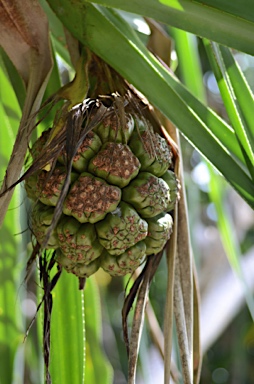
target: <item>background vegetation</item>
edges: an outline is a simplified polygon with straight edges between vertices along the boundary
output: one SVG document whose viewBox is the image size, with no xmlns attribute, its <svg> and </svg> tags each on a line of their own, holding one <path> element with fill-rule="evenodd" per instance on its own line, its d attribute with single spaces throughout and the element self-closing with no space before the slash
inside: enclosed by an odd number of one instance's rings
<svg viewBox="0 0 254 384">
<path fill-rule="evenodd" d="M 57 91 L 60 85 L 72 79 L 75 65 L 74 55 L 71 48 L 75 41 L 70 35 L 89 48 L 109 64 L 148 98 L 158 110 L 165 125 L 174 132 L 173 124 L 181 133 L 181 143 L 191 236 L 201 295 L 201 344 L 204 355 L 201 383 L 252 383 L 254 379 L 253 364 L 254 353 L 253 300 L 254 265 L 253 261 L 254 151 L 253 97 L 254 7 L 251 0 L 224 1 L 154 0 L 127 1 L 122 0 L 86 1 L 77 0 L 73 2 L 52 0 L 36 2 L 16 1 L 13 6 L 2 0 L 0 18 L 0 113 L 1 119 L 0 142 L 0 180 L 4 180 L 3 189 L 18 179 L 24 163 L 28 141 L 33 141 L 40 132 L 52 124 L 55 108 L 31 135 L 31 128 L 34 124 L 33 114 L 47 97 Z M 84 292 L 78 291 L 76 278 L 64 273 L 53 292 L 51 375 L 53 383 L 110 383 L 121 384 L 127 382 L 127 362 L 121 327 L 121 311 L 127 279 L 112 279 L 101 272 L 88 279 Z M 25 266 L 32 249 L 29 230 L 29 206 L 22 183 L 15 190 L 10 203 L 11 193 L 0 199 L 0 274 L 0 349 L 1 383 L 43 383 L 42 332 L 42 310 L 24 344 L 23 339 L 43 293 L 35 270 L 29 280 L 28 285 L 24 284 Z M 167 264 L 165 256 L 162 260 L 150 289 L 150 303 L 141 341 L 137 383 L 163 382 L 162 335 L 158 323 L 163 329 L 167 286 Z M 172 370 L 175 382 L 182 383 L 179 351 L 174 330 L 174 348 Z M 145 48 L 146 43 L 156 57 Z"/>
</svg>

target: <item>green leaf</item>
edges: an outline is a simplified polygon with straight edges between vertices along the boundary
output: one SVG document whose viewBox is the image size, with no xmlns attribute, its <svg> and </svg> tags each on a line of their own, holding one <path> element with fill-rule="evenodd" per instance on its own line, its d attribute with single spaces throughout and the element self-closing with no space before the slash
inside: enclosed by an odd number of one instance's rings
<svg viewBox="0 0 254 384">
<path fill-rule="evenodd" d="M 254 96 L 252 91 L 243 73 L 238 64 L 235 60 L 230 50 L 225 47 L 220 46 L 220 51 L 226 67 L 227 68 L 227 72 L 231 81 L 235 95 L 235 96 L 243 114 L 249 129 L 247 133 L 252 146 L 253 148 L 254 134 L 254 125 L 253 116 L 254 100 Z"/>
<path fill-rule="evenodd" d="M 59 90 L 61 86 L 61 82 L 56 55 L 56 50 L 55 51 L 52 46 L 52 57 L 54 64 L 52 71 L 50 75 L 49 81 L 45 90 L 44 96 L 42 102 L 44 102 Z M 57 112 L 60 108 L 62 103 L 58 103 L 53 107 L 52 106 L 50 110 L 48 105 L 39 113 L 38 117 L 41 121 L 37 130 L 41 132 L 46 130 L 50 127 L 51 127 Z"/>
<path fill-rule="evenodd" d="M 199 59 L 197 38 L 193 35 L 181 30 L 175 28 L 171 28 L 170 31 L 174 40 L 177 54 L 178 58 L 179 68 L 181 76 L 181 80 L 186 86 L 200 101 L 205 102 L 206 98 L 203 83 L 203 76 L 201 68 L 201 64 Z"/>
<path fill-rule="evenodd" d="M 215 118 L 219 127 L 221 120 L 217 118 L 208 109 L 203 106 L 203 114 L 206 114 L 206 121 L 201 120 L 194 108 L 199 109 L 200 103 L 197 99 L 193 98 L 190 106 L 189 94 L 180 82 L 148 52 L 129 25 L 123 21 L 119 15 L 109 9 L 77 2 L 75 7 L 66 1 L 59 12 L 59 5 L 57 1 L 49 0 L 50 4 L 66 26 L 83 44 L 88 44 L 91 49 L 115 69 L 145 95 L 149 101 L 161 110 L 182 132 L 205 157 L 210 160 L 250 205 L 254 207 L 254 185 L 249 177 L 233 158 L 226 145 L 232 140 L 232 135 L 226 135 L 230 131 L 225 124 L 222 135 L 225 141 L 221 143 L 209 124 L 209 120 Z M 129 61 L 133 65 L 126 65 Z"/>
<path fill-rule="evenodd" d="M 254 180 L 254 148 L 253 123 L 251 113 L 254 107 L 254 99 L 245 79 L 235 62 L 228 48 L 219 46 L 206 40 L 204 40 L 205 47 L 216 78 L 225 107 L 239 142 L 240 147 L 246 160 L 246 163 Z M 239 101 L 235 91 L 235 87 L 240 98 Z M 248 109 L 246 105 L 248 102 Z"/>
<path fill-rule="evenodd" d="M 254 16 L 253 12 L 251 12 L 253 9 L 253 1 L 251 0 L 238 0 L 234 1 L 228 0 L 196 0 L 196 3 L 200 3 L 200 5 L 204 6 L 208 6 L 236 16 L 250 21 L 254 21 Z M 163 4 L 164 2 L 168 2 L 168 0 L 162 0 Z"/>
<path fill-rule="evenodd" d="M 8 76 L 10 80 L 17 99 L 18 99 L 20 109 L 23 109 L 25 97 L 25 89 L 24 84 L 19 74 L 11 61 L 7 55 L 1 47 L 0 49 L 0 54 L 2 58 L 3 62 L 8 73 Z"/>
<path fill-rule="evenodd" d="M 0 247 L 0 278 L 1 282 L 0 289 L 0 357 L 1 365 L 3 368 L 1 374 L 1 384 L 8 384 L 12 382 L 14 373 L 14 360 L 19 346 L 22 345 L 24 332 L 22 328 L 22 323 L 20 307 L 20 300 L 17 301 L 17 292 L 19 287 L 16 275 L 21 276 L 21 266 L 17 264 L 17 257 L 19 253 L 20 239 L 15 238 L 15 236 L 20 230 L 18 223 L 18 212 L 17 207 L 19 203 L 17 197 L 18 190 L 11 201 L 10 208 L 6 216 L 5 222 L 0 231 L 1 242 Z M 0 118 L 2 114 L 0 110 Z"/>
<path fill-rule="evenodd" d="M 53 305 L 51 329 L 51 359 L 50 370 L 53 384 L 85 383 L 108 384 L 112 383 L 112 369 L 105 355 L 102 351 L 101 309 L 99 295 L 97 286 L 93 277 L 87 279 L 84 292 L 78 289 L 78 278 L 64 270 L 53 292 Z"/>
<path fill-rule="evenodd" d="M 210 6 L 206 6 L 205 2 L 201 2 L 186 0 L 145 0 L 147 1 L 139 0 L 89 0 L 88 2 L 100 4 L 109 7 L 120 9 L 149 17 L 175 27 L 209 39 L 247 53 L 254 54 L 254 3 L 250 0 L 240 1 L 242 0 L 234 0 L 229 8 L 229 0 L 217 0 L 215 7 L 212 0 Z M 220 1 L 220 7 L 217 6 Z"/>
<path fill-rule="evenodd" d="M 14 361 L 17 351 L 23 340 L 24 330 L 22 325 L 22 321 L 20 303 L 20 295 L 16 296 L 21 283 L 21 271 L 23 267 L 19 262 L 19 254 L 21 250 L 21 242 L 19 218 L 19 189 L 17 189 L 11 201 L 10 208 L 7 213 L 4 224 L 0 230 L 0 296 L 0 358 L 2 370 L 1 371 L 1 384 L 8 384 L 13 381 L 14 373 Z M 20 116 L 20 111 L 18 103 L 9 81 L 5 69 L 0 59 L 0 81 L 1 85 L 0 100 L 0 119 L 2 127 L 0 134 L 1 151 L 0 156 L 0 180 L 4 178 L 5 171 L 11 151 Z"/>
<path fill-rule="evenodd" d="M 52 378 L 52 383 L 57 384 L 84 383 L 85 351 L 85 337 L 83 317 L 83 301 L 82 292 L 78 288 L 78 279 L 73 275 L 69 274 L 64 270 L 56 286 L 53 291 L 53 307 L 51 319 L 51 354 L 50 371 Z"/>
<path fill-rule="evenodd" d="M 108 384 L 112 383 L 113 373 L 111 365 L 110 365 L 106 356 L 103 352 L 102 339 L 102 330 L 101 307 L 98 288 L 94 276 L 87 278 L 84 294 L 85 322 L 86 332 L 86 360 L 85 379 L 85 383 Z"/>
</svg>

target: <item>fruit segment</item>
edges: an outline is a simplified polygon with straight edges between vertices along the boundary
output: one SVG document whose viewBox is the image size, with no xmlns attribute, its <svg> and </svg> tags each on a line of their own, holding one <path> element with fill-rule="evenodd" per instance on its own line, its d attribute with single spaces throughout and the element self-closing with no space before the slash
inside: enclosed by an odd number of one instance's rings
<svg viewBox="0 0 254 384">
<path fill-rule="evenodd" d="M 87 171 L 88 165 L 92 157 L 94 157 L 102 145 L 101 141 L 98 135 L 90 130 L 86 136 L 80 147 L 79 147 L 75 156 L 74 156 L 72 165 L 75 170 L 79 172 L 82 172 Z M 66 149 L 65 147 L 58 158 L 58 161 L 62 163 L 62 164 L 66 164 Z"/>
<path fill-rule="evenodd" d="M 95 229 L 92 224 L 81 224 L 76 220 L 74 218 L 62 217 L 57 227 L 57 234 L 59 245 L 59 247 L 64 255 L 73 262 L 77 262 L 87 264 L 99 257 L 103 250 L 103 248 L 98 241 Z"/>
<path fill-rule="evenodd" d="M 93 274 L 99 269 L 100 265 L 100 259 L 96 259 L 88 264 L 85 264 L 73 261 L 68 258 L 58 249 L 56 255 L 56 260 L 61 266 L 65 268 L 67 272 L 75 274 L 77 277 L 82 278 L 88 277 Z"/>
<path fill-rule="evenodd" d="M 146 255 L 156 254 L 162 250 L 166 244 L 169 239 L 172 232 L 173 226 L 173 220 L 171 215 L 164 213 L 149 219 L 147 219 L 148 225 L 148 234 L 144 241 L 146 245 Z"/>
<path fill-rule="evenodd" d="M 110 212 L 114 211 L 121 199 L 121 189 L 115 186 L 110 185 L 100 178 L 95 177 L 88 173 L 82 173 L 74 183 L 65 201 L 63 211 L 67 215 L 71 215 L 76 218 L 79 222 L 83 223 L 87 222 L 94 223 L 101 220 Z"/>
<path fill-rule="evenodd" d="M 106 251 L 105 250 L 101 256 L 101 267 L 112 276 L 122 276 L 126 274 L 126 273 L 130 273 L 137 269 L 142 262 L 145 258 L 146 252 L 146 245 L 144 241 L 141 241 L 129 248 L 123 253 L 119 256 L 113 256 Z"/>
<path fill-rule="evenodd" d="M 34 206 L 31 216 L 31 226 L 33 233 L 40 244 L 44 244 L 49 228 L 50 224 L 51 224 L 54 212 L 54 207 L 46 206 L 38 201 Z M 47 249 L 55 249 L 59 247 L 59 244 L 56 229 L 54 229 L 51 234 L 47 243 L 45 247 Z"/>
<path fill-rule="evenodd" d="M 94 130 L 98 134 L 101 139 L 102 143 L 111 142 L 127 144 L 132 133 L 134 129 L 134 120 L 131 114 L 127 113 L 120 115 L 114 114 L 110 115 L 103 120 Z"/>
<path fill-rule="evenodd" d="M 147 236 L 148 228 L 147 222 L 140 217 L 134 208 L 124 202 L 120 202 L 119 206 L 115 212 L 108 214 L 104 220 L 96 224 L 96 228 L 98 235 L 99 241 L 108 252 L 112 255 L 119 255 L 126 251 L 130 247 L 142 240 Z"/>
<path fill-rule="evenodd" d="M 167 206 L 166 211 L 167 212 L 169 212 L 173 210 L 177 201 L 178 201 L 180 196 L 179 193 L 180 188 L 180 184 L 174 172 L 169 170 L 168 169 L 161 177 L 167 184 L 169 186 L 170 192 L 170 201 Z"/>
<path fill-rule="evenodd" d="M 150 173 L 146 172 L 140 172 L 138 176 L 125 188 L 123 190 L 123 200 L 131 204 L 143 218 L 147 218 L 155 216 L 164 211 L 165 211 L 170 202 L 170 191 L 169 187 L 166 182 L 162 179 L 157 177 Z"/>
<path fill-rule="evenodd" d="M 107 142 L 109 143 L 104 144 L 98 154 L 90 161 L 88 169 L 91 173 L 104 179 L 110 183 L 118 186 L 122 188 L 127 185 L 138 174 L 140 166 L 140 162 L 127 145 L 119 143 Z"/>
<path fill-rule="evenodd" d="M 172 158 L 173 154 L 170 147 L 165 139 L 158 134 L 154 132 L 150 122 L 141 120 L 136 118 L 136 127 L 134 132 L 130 140 L 129 145 L 134 154 L 136 155 L 139 160 L 141 164 L 141 171 L 146 171 L 150 172 L 159 177 L 162 176 L 171 165 L 172 163 Z"/>
</svg>

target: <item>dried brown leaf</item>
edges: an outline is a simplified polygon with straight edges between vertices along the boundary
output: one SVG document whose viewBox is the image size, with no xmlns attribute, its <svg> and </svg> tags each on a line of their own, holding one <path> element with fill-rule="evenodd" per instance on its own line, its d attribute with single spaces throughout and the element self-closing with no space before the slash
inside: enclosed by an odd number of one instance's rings
<svg viewBox="0 0 254 384">
<path fill-rule="evenodd" d="M 81 55 L 80 50 L 80 44 L 78 40 L 74 37 L 68 29 L 64 28 L 64 32 L 66 40 L 67 46 L 72 64 L 75 69 L 76 67 Z"/>
<path fill-rule="evenodd" d="M 133 321 L 132 326 L 129 349 L 129 354 L 128 377 L 128 384 L 135 384 L 136 380 L 135 382 L 137 364 L 139 348 L 143 326 L 145 314 L 145 309 L 148 298 L 149 289 L 150 283 L 150 276 L 153 267 L 152 263 L 152 259 L 148 258 L 147 267 L 145 275 L 143 280 L 139 288 Z"/>
<path fill-rule="evenodd" d="M 180 199 L 177 207 L 178 215 L 178 219 L 177 224 L 178 228 L 177 245 L 177 249 L 175 267 L 174 305 L 174 312 L 176 323 L 176 327 L 178 338 L 184 382 L 186 384 L 192 384 L 194 371 L 193 362 L 193 329 L 194 325 L 193 306 L 194 297 L 193 282 L 193 272 L 192 253 L 189 235 L 188 215 L 187 213 L 184 182 L 182 170 L 181 168 L 178 175 L 181 184 Z"/>
<path fill-rule="evenodd" d="M 167 384 L 170 382 L 171 370 L 171 359 L 172 347 L 173 325 L 173 314 L 174 292 L 175 270 L 175 262 L 177 246 L 178 227 L 177 226 L 177 205 L 176 207 L 174 217 L 174 227 L 167 248 L 167 254 L 166 252 L 167 260 L 167 266 L 168 270 L 167 281 L 166 302 L 165 304 L 164 325 L 164 383 Z"/>
<path fill-rule="evenodd" d="M 18 132 L 10 160 L 6 172 L 1 191 L 2 192 L 15 182 L 18 179 L 22 169 L 30 137 L 32 130 L 35 125 L 35 117 L 38 110 L 48 81 L 52 66 L 51 51 L 49 41 L 48 24 L 46 16 L 40 6 L 38 1 L 22 0 L 16 0 L 12 2 L 7 0 L 0 0 L 0 44 L 16 67 L 25 84 L 26 90 L 26 98 Z M 10 191 L 0 198 L 0 225 L 1 225 L 10 201 L 13 191 Z"/>
<path fill-rule="evenodd" d="M 158 322 L 157 318 L 150 301 L 148 301 L 146 308 L 146 319 L 149 330 L 154 344 L 161 356 L 164 361 L 164 335 L 160 325 Z M 179 372 L 175 362 L 171 360 L 170 373 L 171 379 L 170 383 L 174 384 L 179 382 L 179 380 L 181 376 L 180 372 Z M 167 380 L 167 384 L 170 382 L 168 381 Z"/>
<path fill-rule="evenodd" d="M 172 342 L 172 335 L 169 333 L 172 332 L 172 297 L 174 296 L 174 312 L 176 320 L 179 346 L 182 359 L 183 372 L 185 383 L 191 383 L 194 376 L 195 384 L 197 384 L 199 379 L 201 362 L 201 354 L 199 344 L 199 318 L 197 318 L 199 308 L 198 295 L 197 286 L 193 287 L 193 258 L 189 235 L 188 217 L 184 186 L 184 180 L 182 176 L 182 170 L 178 168 L 178 163 L 177 161 L 175 171 L 180 181 L 181 188 L 180 195 L 180 200 L 175 210 L 174 222 L 177 227 L 177 240 L 175 246 L 168 253 L 168 279 L 173 280 L 175 275 L 174 295 L 172 289 L 172 281 L 168 281 L 167 295 L 165 313 L 165 325 L 164 329 L 165 339 L 165 355 L 164 382 L 168 384 L 170 375 L 170 365 Z M 164 117 L 157 111 L 164 127 L 164 134 L 173 137 L 177 144 L 179 142 L 177 132 L 174 126 Z M 173 257 L 177 257 L 176 265 L 173 262 Z"/>
<path fill-rule="evenodd" d="M 38 1 L 20 0 L 11 1 L 7 0 L 0 0 L 0 44 L 3 48 L 17 69 L 24 81 L 27 88 L 31 72 L 31 68 L 35 64 L 33 60 L 36 60 L 36 57 L 40 57 L 41 66 L 40 67 L 41 72 L 37 73 L 38 78 L 45 78 L 51 65 L 51 59 L 45 54 L 48 50 L 48 29 L 46 17 Z"/>
<path fill-rule="evenodd" d="M 198 281 L 197 274 L 195 269 L 195 265 L 194 264 L 193 273 L 193 277 L 194 299 L 194 306 L 193 313 L 194 317 L 193 334 L 193 365 L 194 375 L 193 380 L 194 384 L 198 384 L 200 382 L 200 378 L 202 362 L 202 355 L 200 335 L 200 297 L 198 287 Z"/>
<path fill-rule="evenodd" d="M 152 19 L 147 18 L 145 19 L 150 28 L 151 32 L 147 46 L 149 50 L 159 57 L 162 61 L 168 65 L 170 65 L 171 56 L 172 42 L 171 38 L 169 36 L 161 26 L 160 24 Z"/>
<path fill-rule="evenodd" d="M 184 185 L 184 181 L 182 176 L 180 180 L 182 187 L 180 193 L 180 200 L 178 206 L 178 241 L 177 248 L 179 260 L 181 287 L 183 296 L 186 327 L 188 338 L 190 351 L 191 350 L 193 341 L 193 271 L 192 254 L 189 236 L 189 228 L 187 215 L 185 194 Z"/>
<path fill-rule="evenodd" d="M 174 296 L 174 311 L 178 341 L 179 348 L 182 367 L 183 378 L 184 380 L 184 384 L 194 384 L 192 379 L 193 375 L 192 364 L 192 354 L 190 350 L 189 341 L 189 336 L 187 332 L 185 310 L 184 305 L 184 301 L 181 284 L 181 278 L 179 260 L 178 253 L 176 258 L 175 273 Z"/>
</svg>

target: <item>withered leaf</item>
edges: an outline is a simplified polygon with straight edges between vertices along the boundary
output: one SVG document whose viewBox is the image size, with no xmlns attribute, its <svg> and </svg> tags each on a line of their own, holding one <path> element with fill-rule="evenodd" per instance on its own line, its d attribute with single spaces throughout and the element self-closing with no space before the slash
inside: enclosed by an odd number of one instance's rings
<svg viewBox="0 0 254 384">
<path fill-rule="evenodd" d="M 52 66 L 52 62 L 51 51 L 49 41 L 48 24 L 46 16 L 40 6 L 39 1 L 21 0 L 10 1 L 6 0 L 0 0 L 0 44 L 3 48 L 17 69 L 24 82 L 26 89 L 26 97 L 22 113 L 22 117 L 10 160 L 6 172 L 1 191 L 2 192 L 17 181 L 21 172 L 32 130 L 35 125 L 35 117 L 38 110 L 48 81 Z M 13 191 L 11 190 L 0 199 L 0 225 L 4 219 Z"/>
</svg>

